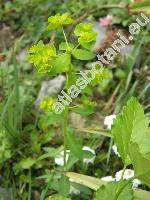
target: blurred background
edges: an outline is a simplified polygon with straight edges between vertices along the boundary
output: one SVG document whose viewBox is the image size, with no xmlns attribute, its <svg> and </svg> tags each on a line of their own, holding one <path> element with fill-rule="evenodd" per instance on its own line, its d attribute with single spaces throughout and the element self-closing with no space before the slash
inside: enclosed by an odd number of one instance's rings
<svg viewBox="0 0 150 200">
<path fill-rule="evenodd" d="M 136 20 L 138 12 L 131 12 L 129 8 L 132 1 L 126 0 L 69 0 L 0 0 L 0 195 L 2 199 L 13 199 L 18 200 L 33 199 L 38 200 L 47 183 L 42 179 L 37 179 L 37 177 L 48 173 L 54 166 L 55 162 L 51 159 L 36 161 L 37 158 L 43 154 L 43 147 L 48 146 L 57 147 L 61 145 L 63 140 L 59 124 L 60 118 L 49 113 L 44 113 L 39 111 L 39 106 L 44 97 L 51 96 L 57 96 L 64 86 L 65 78 L 64 74 L 54 77 L 38 74 L 36 70 L 27 60 L 29 48 L 40 40 L 57 46 L 63 39 L 61 32 L 51 31 L 46 31 L 47 21 L 48 17 L 57 13 L 69 12 L 76 23 L 81 22 L 89 22 L 93 24 L 94 29 L 98 34 L 96 43 L 93 51 L 101 54 L 111 45 L 116 38 L 116 35 L 119 30 L 125 36 L 129 36 L 128 26 Z M 131 96 L 135 96 L 143 106 L 147 116 L 150 116 L 150 68 L 149 45 L 150 43 L 149 30 L 148 26 L 142 28 L 141 32 L 134 39 L 130 44 L 121 50 L 121 52 L 107 68 L 105 78 L 100 84 L 98 79 L 86 88 L 83 96 L 76 100 L 77 103 L 84 102 L 84 109 L 83 113 L 70 113 L 69 118 L 70 124 L 79 128 L 90 127 L 88 126 L 104 128 L 104 117 L 113 113 L 117 114 L 126 102 Z M 76 166 L 75 171 L 98 177 L 104 176 L 113 173 L 122 167 L 119 161 L 112 153 L 110 149 L 112 141 L 102 136 L 89 134 L 77 133 L 82 135 L 84 144 L 85 143 L 96 151 L 97 155 L 94 165 L 88 166 Z M 91 191 L 84 189 L 80 197 L 72 197 L 72 199 L 90 199 Z M 75 64 L 77 71 L 82 70 L 90 63 L 78 61 Z M 69 26 L 66 31 L 69 40 L 76 40 L 72 33 L 72 26 Z M 53 194 L 55 190 L 51 189 L 48 194 Z M 89 107 L 89 102 L 96 102 Z"/>
</svg>

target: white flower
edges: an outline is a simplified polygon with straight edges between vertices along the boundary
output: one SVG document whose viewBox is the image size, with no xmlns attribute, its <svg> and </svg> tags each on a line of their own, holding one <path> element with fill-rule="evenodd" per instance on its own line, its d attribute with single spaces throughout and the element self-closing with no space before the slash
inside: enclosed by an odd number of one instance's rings
<svg viewBox="0 0 150 200">
<path fill-rule="evenodd" d="M 82 150 L 85 150 L 90 152 L 94 155 L 93 156 L 92 158 L 84 158 L 83 161 L 84 163 L 89 164 L 89 163 L 93 164 L 95 160 L 96 155 L 95 157 L 95 151 L 92 149 L 86 146 L 83 146 Z"/>
<path fill-rule="evenodd" d="M 62 151 L 61 150 L 60 155 L 58 155 L 55 159 L 55 163 L 60 166 L 63 166 L 64 164 L 64 151 Z M 66 153 L 66 161 L 68 161 L 69 155 L 70 154 L 70 150 L 67 150 Z"/>
<path fill-rule="evenodd" d="M 114 153 L 119 157 L 120 157 L 120 154 L 119 153 L 116 145 L 113 145 L 112 148 Z"/>
<path fill-rule="evenodd" d="M 116 181 L 114 180 L 116 179 L 111 176 L 105 176 L 107 177 L 103 177 L 100 179 L 107 182 Z"/>
<path fill-rule="evenodd" d="M 140 180 L 138 179 L 134 179 L 133 182 L 133 187 L 135 188 L 142 184 Z"/>
<path fill-rule="evenodd" d="M 83 146 L 82 150 L 85 150 L 90 152 L 94 155 L 93 156 L 92 158 L 85 158 L 83 159 L 83 163 L 90 164 L 88 163 L 92 163 L 93 164 L 95 160 L 96 155 L 95 157 L 95 151 L 92 149 L 86 146 Z M 55 158 L 55 163 L 60 166 L 63 166 L 64 164 L 64 151 L 61 151 L 59 155 Z M 67 150 L 66 153 L 66 160 L 67 162 L 70 154 L 70 150 Z"/>
<path fill-rule="evenodd" d="M 127 180 L 133 177 L 134 177 L 134 171 L 130 169 L 126 169 L 123 176 L 123 180 Z M 122 176 L 123 170 L 121 170 L 117 172 L 115 176 L 115 180 L 118 181 L 120 181 Z M 133 182 L 133 187 L 137 187 L 142 184 L 140 180 L 136 179 L 134 179 Z"/>
<path fill-rule="evenodd" d="M 129 169 L 127 169 L 124 171 L 123 180 L 128 180 L 128 179 L 133 177 L 134 175 L 134 171 Z M 117 172 L 115 176 L 115 180 L 118 181 L 120 181 L 122 176 L 123 170 L 121 170 Z"/>
<path fill-rule="evenodd" d="M 111 127 L 113 123 L 113 120 L 116 119 L 116 115 L 108 115 L 110 116 L 106 116 L 104 120 L 104 126 L 105 124 L 110 131 L 111 129 Z"/>
</svg>

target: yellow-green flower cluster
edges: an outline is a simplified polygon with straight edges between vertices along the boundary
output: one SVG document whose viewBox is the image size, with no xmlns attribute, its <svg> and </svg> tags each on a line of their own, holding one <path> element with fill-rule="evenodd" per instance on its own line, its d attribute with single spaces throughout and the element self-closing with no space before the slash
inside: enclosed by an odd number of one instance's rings
<svg viewBox="0 0 150 200">
<path fill-rule="evenodd" d="M 48 19 L 48 28 L 47 26 L 48 30 L 50 30 L 55 29 L 60 27 L 61 26 L 70 24 L 74 22 L 74 21 L 71 17 L 70 19 L 69 13 L 65 13 L 61 15 L 59 12 L 58 14 L 57 14 L 54 16 L 50 16 Z"/>
<path fill-rule="evenodd" d="M 53 98 L 49 97 L 48 97 L 44 99 L 41 104 L 40 107 L 41 110 L 45 110 L 47 112 L 51 112 L 52 110 L 53 105 L 55 102 Z"/>
<path fill-rule="evenodd" d="M 56 51 L 56 50 L 54 46 L 50 45 L 44 45 L 43 41 L 39 41 L 37 44 L 30 48 L 29 53 L 30 55 L 28 59 L 29 62 L 33 63 L 38 70 L 39 73 L 46 73 L 51 71 L 52 65 L 52 61 L 56 56 L 57 58 Z"/>
<path fill-rule="evenodd" d="M 74 32 L 76 36 L 77 35 L 79 37 L 78 40 L 79 44 L 80 44 L 84 47 L 89 49 L 92 48 L 93 44 L 94 44 L 96 39 L 97 33 L 96 34 L 93 30 L 93 25 L 88 23 L 88 24 L 81 23 L 77 25 Z"/>
</svg>

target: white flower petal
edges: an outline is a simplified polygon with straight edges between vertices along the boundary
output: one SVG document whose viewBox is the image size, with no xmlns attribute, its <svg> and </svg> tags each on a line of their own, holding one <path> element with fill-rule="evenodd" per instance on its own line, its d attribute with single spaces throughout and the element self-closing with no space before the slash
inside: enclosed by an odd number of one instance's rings
<svg viewBox="0 0 150 200">
<path fill-rule="evenodd" d="M 92 158 L 84 158 L 83 161 L 84 163 L 89 164 L 89 163 L 93 164 L 95 160 L 96 155 L 95 157 L 95 151 L 92 149 L 86 146 L 83 146 L 82 150 L 85 150 L 90 152 L 94 155 L 93 156 Z"/>
<path fill-rule="evenodd" d="M 119 157 L 121 157 L 119 153 L 116 145 L 113 145 L 112 148 L 113 152 Z"/>
<path fill-rule="evenodd" d="M 105 124 L 110 131 L 111 129 L 111 127 L 113 123 L 113 120 L 116 119 L 116 115 L 108 115 L 110 116 L 106 116 L 104 120 L 104 126 Z"/>
<path fill-rule="evenodd" d="M 60 155 L 55 158 L 55 163 L 60 166 L 63 166 L 64 164 L 64 156 L 63 158 L 64 154 L 64 151 L 61 151 Z M 70 154 L 70 150 L 67 150 L 66 153 L 66 160 L 67 162 Z"/>
<path fill-rule="evenodd" d="M 107 182 L 116 181 L 114 180 L 116 179 L 111 176 L 105 176 L 107 177 L 103 177 L 100 179 Z"/>
</svg>

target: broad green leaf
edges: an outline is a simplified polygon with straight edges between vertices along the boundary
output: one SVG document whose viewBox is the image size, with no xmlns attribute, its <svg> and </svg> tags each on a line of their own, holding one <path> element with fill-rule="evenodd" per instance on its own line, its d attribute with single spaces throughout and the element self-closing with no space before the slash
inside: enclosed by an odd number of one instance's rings
<svg viewBox="0 0 150 200">
<path fill-rule="evenodd" d="M 59 193 L 64 196 L 67 197 L 69 193 L 70 187 L 70 185 L 69 178 L 63 175 L 62 175 L 59 181 Z"/>
<path fill-rule="evenodd" d="M 67 134 L 67 140 L 69 148 L 71 152 L 76 158 L 81 159 L 83 155 L 82 144 L 81 140 L 80 139 L 76 139 L 76 138 L 73 134 L 73 133 L 69 131 Z"/>
<path fill-rule="evenodd" d="M 80 49 L 75 49 L 72 51 L 72 55 L 76 58 L 80 60 L 89 60 L 93 59 L 96 55 L 93 53 L 92 52 Z"/>
<path fill-rule="evenodd" d="M 116 196 L 118 187 L 120 187 L 120 183 L 116 182 L 110 182 L 112 183 L 107 183 L 107 184 L 100 187 L 97 191 L 95 195 L 95 196 L 94 200 L 107 200 L 111 199 L 112 200 L 116 200 Z M 119 195 L 117 199 L 118 200 L 133 200 L 133 196 L 132 183 L 130 184 L 128 184 L 122 191 Z M 121 188 L 124 183 L 125 185 L 125 182 L 123 182 L 121 186 Z"/>
<path fill-rule="evenodd" d="M 135 188 L 137 189 L 134 189 L 134 200 L 149 200 L 150 198 L 150 192 L 143 190 L 139 189 Z"/>
<path fill-rule="evenodd" d="M 19 164 L 22 169 L 29 169 L 35 164 L 36 160 L 33 158 L 27 157 L 29 158 L 25 158 L 21 160 Z"/>
<path fill-rule="evenodd" d="M 129 10 L 132 12 L 136 12 L 141 13 L 150 14 L 150 1 L 148 0 L 139 0 L 141 1 L 137 1 L 129 5 Z"/>
<path fill-rule="evenodd" d="M 54 16 L 50 16 L 48 19 L 48 24 L 47 29 L 50 30 L 56 29 L 64 25 L 68 25 L 74 22 L 75 21 L 71 18 L 70 17 L 69 13 L 65 13 L 61 15 L 59 12 L 58 14 L 57 14 Z"/>
<path fill-rule="evenodd" d="M 96 38 L 95 34 L 88 34 L 88 36 L 84 35 L 84 37 L 82 37 L 78 38 L 79 45 L 80 43 L 84 48 L 89 49 L 87 50 L 93 49 L 93 48 L 95 44 L 95 38 Z M 93 40 L 88 42 L 86 39 L 87 37 L 91 38 L 89 37 L 93 38 Z"/>
<path fill-rule="evenodd" d="M 144 183 L 150 187 L 150 154 L 150 150 L 149 151 L 149 152 L 146 153 L 148 154 L 142 154 L 138 145 L 139 144 L 133 143 L 130 144 L 129 153 L 130 157 L 134 167 L 135 175 L 138 179 L 140 179 L 142 183 Z M 149 146 L 149 150 L 150 149 L 150 144 Z"/>
<path fill-rule="evenodd" d="M 117 116 L 116 120 L 114 120 L 114 124 L 112 128 L 112 133 L 114 137 L 115 144 L 117 145 L 119 153 L 124 163 L 127 165 L 131 163 L 129 159 L 128 160 L 129 150 L 129 146 L 131 143 L 132 142 L 137 143 L 140 147 L 142 150 L 145 136 L 148 134 L 148 128 L 149 120 L 145 117 L 144 112 L 142 107 L 135 98 L 131 98 L 127 103 L 127 104 L 124 108 L 121 114 Z"/>
<path fill-rule="evenodd" d="M 81 23 L 77 24 L 74 31 L 75 35 L 80 36 L 83 34 L 81 33 L 87 32 L 91 32 L 93 27 L 93 25 L 89 23 Z"/>
<path fill-rule="evenodd" d="M 67 53 L 65 53 L 58 55 L 59 56 L 55 59 L 53 59 L 51 63 L 52 63 L 52 68 L 50 72 L 50 75 L 54 75 L 59 74 L 63 72 L 67 72 L 69 69 L 69 67 L 71 63 L 71 55 Z"/>
<path fill-rule="evenodd" d="M 72 43 L 68 43 L 68 47 L 66 43 L 67 42 L 63 42 L 59 44 L 59 50 L 70 50 L 74 48 L 74 45 Z"/>
</svg>

